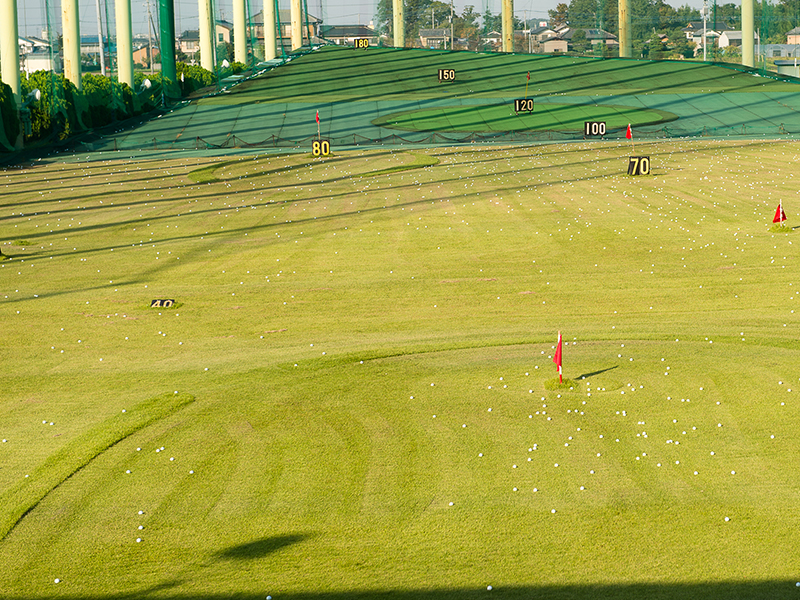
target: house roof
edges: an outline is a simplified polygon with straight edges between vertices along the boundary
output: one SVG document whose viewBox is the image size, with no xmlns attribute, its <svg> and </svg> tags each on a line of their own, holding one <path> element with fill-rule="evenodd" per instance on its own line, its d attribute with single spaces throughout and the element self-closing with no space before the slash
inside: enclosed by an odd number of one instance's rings
<svg viewBox="0 0 800 600">
<path fill-rule="evenodd" d="M 436 28 L 434 29 L 420 29 L 419 34 L 421 38 L 450 37 L 450 29 L 440 28 Z"/>
<path fill-rule="evenodd" d="M 613 39 L 617 39 L 617 36 L 606 31 L 598 29 L 583 29 L 586 35 L 586 40 L 601 39 L 599 40 Z M 558 36 L 563 39 L 571 40 L 574 34 L 578 29 L 571 28 L 563 32 Z"/>
<path fill-rule="evenodd" d="M 787 32 L 787 35 L 800 35 L 800 27 L 796 27 Z"/>
<path fill-rule="evenodd" d="M 291 17 L 291 11 L 288 9 L 281 9 L 278 13 L 278 19 L 282 24 L 286 24 L 290 23 Z M 263 17 L 263 10 L 252 16 L 251 22 L 254 24 L 263 25 L 264 20 Z M 322 23 L 322 20 L 310 14 L 304 14 L 302 19 L 304 23 L 307 17 L 309 23 L 318 24 Z"/>
<path fill-rule="evenodd" d="M 703 21 L 695 21 L 693 22 L 689 22 L 685 28 L 684 27 L 683 31 L 689 31 L 702 30 L 703 28 Z"/>
<path fill-rule="evenodd" d="M 330 25 L 321 27 L 321 36 L 326 37 L 371 37 L 376 35 L 376 31 L 373 29 L 365 25 Z"/>
</svg>

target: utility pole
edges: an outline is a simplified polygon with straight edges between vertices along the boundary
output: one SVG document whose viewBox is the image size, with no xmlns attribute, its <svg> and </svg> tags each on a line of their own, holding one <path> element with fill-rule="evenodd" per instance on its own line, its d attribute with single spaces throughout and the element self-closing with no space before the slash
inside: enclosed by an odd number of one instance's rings
<svg viewBox="0 0 800 600">
<path fill-rule="evenodd" d="M 147 10 L 148 20 L 148 45 L 149 61 L 150 71 L 152 75 L 154 72 L 154 64 L 152 36 L 151 31 L 151 27 L 152 19 L 150 9 L 150 0 L 147 0 L 145 5 Z"/>
<path fill-rule="evenodd" d="M 450 11 L 450 16 L 451 42 L 450 47 L 451 51 L 454 50 L 454 25 L 453 18 L 454 14 L 453 7 L 453 0 L 451 0 Z"/>
<path fill-rule="evenodd" d="M 704 0 L 703 7 L 701 11 L 701 14 L 703 18 L 703 61 L 705 62 L 707 59 L 707 54 L 706 50 L 707 44 L 707 31 L 708 9 L 707 0 Z"/>
</svg>

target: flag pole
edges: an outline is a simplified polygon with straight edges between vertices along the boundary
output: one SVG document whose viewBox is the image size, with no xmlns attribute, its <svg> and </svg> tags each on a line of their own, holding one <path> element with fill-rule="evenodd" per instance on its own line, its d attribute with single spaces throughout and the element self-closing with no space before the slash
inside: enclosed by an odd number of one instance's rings
<svg viewBox="0 0 800 600">
<path fill-rule="evenodd" d="M 528 86 L 530 79 L 530 72 L 528 71 L 526 80 L 525 99 L 527 99 L 528 91 Z"/>
<path fill-rule="evenodd" d="M 316 121 L 318 129 L 318 141 L 322 142 L 321 141 L 320 124 L 319 112 L 317 109 L 316 114 Z"/>
</svg>

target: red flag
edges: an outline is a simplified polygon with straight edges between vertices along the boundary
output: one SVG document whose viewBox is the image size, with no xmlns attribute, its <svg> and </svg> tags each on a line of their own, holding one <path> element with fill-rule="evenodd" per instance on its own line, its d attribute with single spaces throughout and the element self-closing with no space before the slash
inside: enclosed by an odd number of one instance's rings
<svg viewBox="0 0 800 600">
<path fill-rule="evenodd" d="M 626 133 L 626 137 L 627 139 L 632 140 L 632 133 L 631 126 L 632 125 L 628 124 Z"/>
<path fill-rule="evenodd" d="M 780 204 L 776 210 L 775 215 L 773 219 L 773 223 L 780 223 L 787 220 L 785 213 L 782 208 L 782 203 L 778 203 Z"/>
<path fill-rule="evenodd" d="M 529 82 L 530 78 L 530 72 L 527 72 L 527 79 Z"/>
<path fill-rule="evenodd" d="M 320 120 L 319 113 L 317 109 L 316 114 L 316 122 L 319 126 Z"/>
<path fill-rule="evenodd" d="M 553 358 L 553 362 L 557 365 L 559 376 L 559 381 L 562 382 L 562 338 L 560 330 L 558 336 L 558 342 L 556 348 L 555 354 Z"/>
</svg>

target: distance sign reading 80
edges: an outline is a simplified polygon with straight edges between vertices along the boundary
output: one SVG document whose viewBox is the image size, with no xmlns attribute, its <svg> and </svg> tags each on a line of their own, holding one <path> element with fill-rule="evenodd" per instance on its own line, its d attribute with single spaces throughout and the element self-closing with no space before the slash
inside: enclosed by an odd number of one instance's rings
<svg viewBox="0 0 800 600">
<path fill-rule="evenodd" d="M 587 121 L 584 125 L 584 136 L 602 136 L 606 134 L 606 122 L 599 122 Z"/>
<path fill-rule="evenodd" d="M 447 81 L 455 81 L 455 69 L 438 69 L 438 78 L 440 82 Z"/>
<path fill-rule="evenodd" d="M 328 156 L 330 153 L 330 142 L 327 140 L 314 140 L 312 143 L 312 156 L 316 157 L 323 156 Z"/>
</svg>

